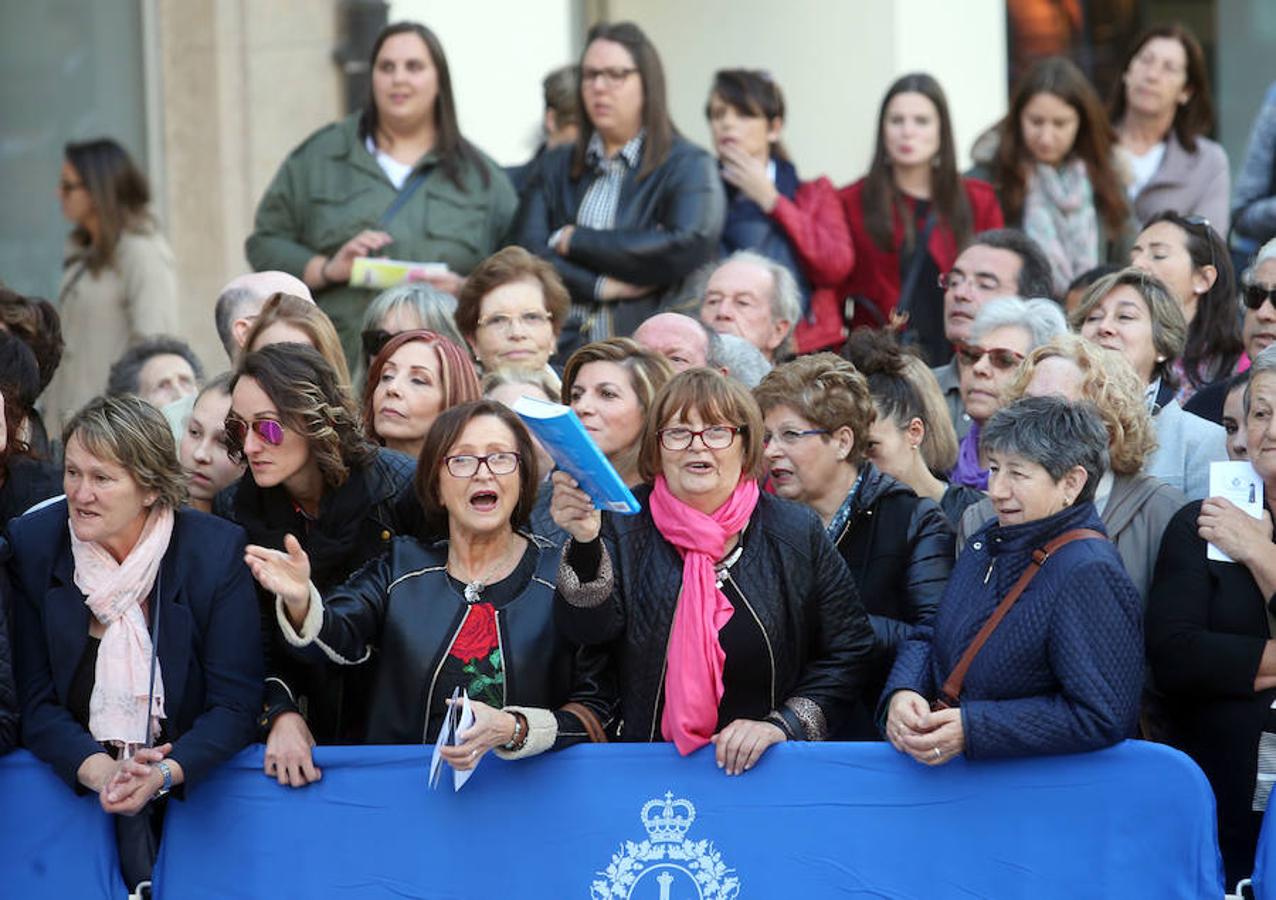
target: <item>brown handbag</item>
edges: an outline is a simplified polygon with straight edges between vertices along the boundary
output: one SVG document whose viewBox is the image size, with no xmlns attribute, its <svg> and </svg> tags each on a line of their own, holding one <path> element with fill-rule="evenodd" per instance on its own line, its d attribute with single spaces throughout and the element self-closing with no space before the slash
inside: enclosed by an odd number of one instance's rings
<svg viewBox="0 0 1276 900">
<path fill-rule="evenodd" d="M 1043 547 L 1034 550 L 1031 562 L 969 644 L 943 685 L 939 697 L 931 702 L 932 711 L 959 707 L 959 697 L 966 674 L 975 657 L 1048 558 L 1056 551 L 1072 541 L 1084 539 L 1108 540 L 1104 533 L 1091 529 L 1072 529 L 1054 538 Z"/>
</svg>

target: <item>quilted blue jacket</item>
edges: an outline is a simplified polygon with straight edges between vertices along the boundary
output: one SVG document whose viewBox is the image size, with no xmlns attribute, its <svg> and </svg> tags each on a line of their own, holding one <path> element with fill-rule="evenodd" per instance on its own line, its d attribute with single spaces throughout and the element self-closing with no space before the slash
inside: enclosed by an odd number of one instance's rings
<svg viewBox="0 0 1276 900">
<path fill-rule="evenodd" d="M 1104 748 L 1134 734 L 1144 674 L 1141 601 L 1110 542 L 1091 539 L 1071 542 L 1049 558 L 976 657 L 967 674 L 960 699 L 966 756 L 972 759 L 1070 753 Z M 970 642 L 1030 562 L 1032 551 L 1074 527 L 1105 531 L 1092 503 L 1086 502 L 1042 520 L 1001 528 L 994 519 L 970 537 L 952 572 L 937 614 L 901 646 L 878 708 L 881 718 L 895 690 L 913 690 L 932 700 Z"/>
</svg>

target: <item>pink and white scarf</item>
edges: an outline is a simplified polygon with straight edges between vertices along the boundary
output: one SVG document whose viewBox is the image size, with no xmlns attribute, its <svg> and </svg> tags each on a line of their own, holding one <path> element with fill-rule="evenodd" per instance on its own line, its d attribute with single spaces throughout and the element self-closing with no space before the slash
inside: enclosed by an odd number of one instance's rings
<svg viewBox="0 0 1276 900">
<path fill-rule="evenodd" d="M 99 646 L 89 710 L 89 730 L 96 741 L 123 744 L 147 743 L 159 734 L 159 719 L 165 718 L 163 681 L 157 664 L 149 734 L 143 733 L 150 682 L 151 639 L 142 606 L 152 587 L 173 532 L 174 514 L 170 508 L 156 506 L 149 514 L 138 541 L 123 561 L 119 562 L 99 543 L 81 541 L 70 530 L 75 585 L 86 595 L 86 604 L 105 629 Z"/>
</svg>

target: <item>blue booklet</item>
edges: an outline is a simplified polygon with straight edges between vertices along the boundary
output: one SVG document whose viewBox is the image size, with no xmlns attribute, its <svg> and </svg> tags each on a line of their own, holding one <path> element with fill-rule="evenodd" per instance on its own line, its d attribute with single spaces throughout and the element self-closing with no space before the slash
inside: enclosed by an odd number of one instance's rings
<svg viewBox="0 0 1276 900">
<path fill-rule="evenodd" d="M 578 417 L 570 407 L 524 395 L 515 402 L 513 409 L 554 460 L 557 466 L 572 476 L 593 501 L 596 508 L 622 514 L 637 514 L 642 508 L 610 462 L 588 435 Z"/>
</svg>

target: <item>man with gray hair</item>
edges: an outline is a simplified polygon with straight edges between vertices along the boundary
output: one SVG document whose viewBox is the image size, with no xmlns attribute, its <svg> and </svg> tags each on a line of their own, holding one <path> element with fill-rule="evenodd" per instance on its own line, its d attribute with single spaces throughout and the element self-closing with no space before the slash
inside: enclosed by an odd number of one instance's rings
<svg viewBox="0 0 1276 900">
<path fill-rule="evenodd" d="M 801 317 L 800 293 L 792 273 L 784 266 L 753 251 L 742 250 L 734 253 L 714 268 L 707 279 L 701 300 L 699 316 L 702 322 L 720 334 L 733 334 L 751 343 L 770 364 L 793 355 L 792 331 Z"/>
<path fill-rule="evenodd" d="M 313 302 L 311 292 L 304 282 L 289 273 L 278 271 L 263 271 L 245 274 L 235 278 L 225 285 L 219 295 L 215 307 L 215 326 L 229 360 L 233 364 L 254 321 L 267 299 L 276 292 L 290 294 Z"/>
<path fill-rule="evenodd" d="M 714 367 L 719 369 L 729 377 L 733 378 L 750 390 L 756 388 L 767 374 L 772 370 L 773 366 L 752 343 L 734 334 L 719 334 L 720 350 L 717 356 Z"/>
</svg>

